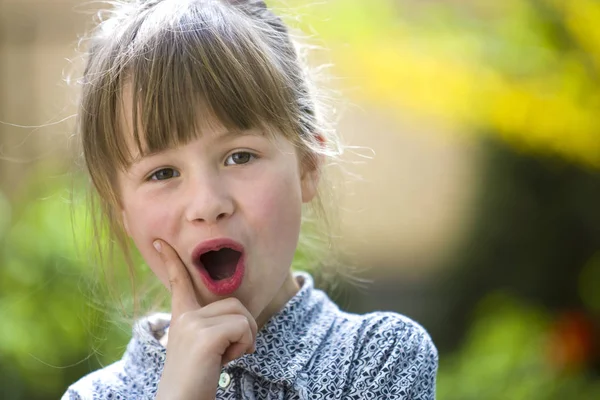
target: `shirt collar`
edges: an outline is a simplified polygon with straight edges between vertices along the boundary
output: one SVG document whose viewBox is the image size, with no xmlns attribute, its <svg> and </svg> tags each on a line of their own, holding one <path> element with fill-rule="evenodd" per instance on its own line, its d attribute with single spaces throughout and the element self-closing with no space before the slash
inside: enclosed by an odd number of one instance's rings
<svg viewBox="0 0 600 400">
<path fill-rule="evenodd" d="M 241 368 L 257 376 L 272 382 L 292 386 L 298 373 L 306 366 L 331 329 L 335 315 L 331 308 L 335 306 L 322 291 L 315 289 L 313 278 L 307 273 L 299 272 L 294 275 L 302 286 L 293 298 L 288 301 L 282 310 L 275 314 L 257 334 L 255 353 L 246 355 L 226 365 L 226 369 Z M 149 373 L 161 375 L 167 350 L 160 344 L 159 339 L 167 328 L 170 318 L 170 314 L 158 313 L 137 322 L 133 331 L 133 339 L 129 344 L 124 357 L 125 363 L 141 367 Z"/>
</svg>

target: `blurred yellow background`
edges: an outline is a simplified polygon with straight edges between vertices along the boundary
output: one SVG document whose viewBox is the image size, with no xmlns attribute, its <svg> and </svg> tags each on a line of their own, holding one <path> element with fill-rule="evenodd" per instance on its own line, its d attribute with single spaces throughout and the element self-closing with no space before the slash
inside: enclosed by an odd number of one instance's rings
<svg viewBox="0 0 600 400">
<path fill-rule="evenodd" d="M 329 291 L 341 307 L 352 311 L 393 310 L 417 319 L 430 332 L 440 351 L 438 399 L 600 399 L 600 2 L 592 0 L 332 0 L 324 1 L 286 0 L 267 3 L 324 49 L 314 52 L 314 66 L 331 62 L 329 87 L 338 92 L 339 133 L 348 147 L 341 167 L 346 173 L 337 181 L 340 261 L 357 269 L 362 285 L 340 279 Z M 77 77 L 82 68 L 77 40 L 85 33 L 99 4 L 68 0 L 0 0 L 0 321 L 0 398 L 5 399 L 49 399 L 59 397 L 68 385 L 87 372 L 120 357 L 131 328 L 119 312 L 124 304 L 104 305 L 104 300 L 116 301 L 102 289 L 102 273 L 89 261 L 86 240 L 92 240 L 84 222 L 73 226 L 71 220 L 84 221 L 83 201 L 85 182 L 73 137 Z M 314 269 L 301 249 L 296 260 L 296 267 Z"/>
</svg>

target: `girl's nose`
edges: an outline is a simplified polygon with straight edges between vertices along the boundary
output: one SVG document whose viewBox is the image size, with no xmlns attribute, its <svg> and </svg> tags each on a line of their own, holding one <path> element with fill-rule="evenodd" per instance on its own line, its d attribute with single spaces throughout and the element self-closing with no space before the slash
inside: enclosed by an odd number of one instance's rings
<svg viewBox="0 0 600 400">
<path fill-rule="evenodd" d="M 203 222 L 209 224 L 214 224 L 220 220 L 225 219 L 232 215 L 234 211 L 234 203 L 225 184 L 217 177 L 213 177 L 208 179 L 196 180 L 190 184 L 185 194 L 187 206 L 186 213 L 186 219 L 191 222 Z"/>
</svg>

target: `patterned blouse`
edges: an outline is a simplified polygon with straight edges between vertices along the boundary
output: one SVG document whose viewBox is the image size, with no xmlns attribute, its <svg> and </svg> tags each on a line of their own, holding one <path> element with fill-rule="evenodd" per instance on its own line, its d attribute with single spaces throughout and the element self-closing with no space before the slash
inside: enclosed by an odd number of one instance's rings
<svg viewBox="0 0 600 400">
<path fill-rule="evenodd" d="M 364 315 L 357 315 L 343 312 L 321 291 L 314 288 L 312 277 L 305 273 L 297 273 L 301 289 L 259 332 L 256 339 L 256 351 L 231 362 L 223 368 L 217 387 L 216 399 L 398 399 L 429 400 L 435 398 L 435 381 L 438 359 L 437 351 L 428 334 L 421 326 L 404 316 L 387 312 L 376 312 Z M 166 331 L 169 320 L 169 314 L 157 314 L 141 320 L 135 324 L 132 338 L 123 357 L 120 361 L 87 375 L 68 388 L 61 400 L 106 399 L 154 399 L 166 356 L 166 350 L 159 341 Z"/>
</svg>

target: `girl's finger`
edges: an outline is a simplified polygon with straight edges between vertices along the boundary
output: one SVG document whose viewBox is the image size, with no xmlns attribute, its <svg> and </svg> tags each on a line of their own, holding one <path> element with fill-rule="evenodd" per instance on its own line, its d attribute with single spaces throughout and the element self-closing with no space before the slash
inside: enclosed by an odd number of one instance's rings
<svg viewBox="0 0 600 400">
<path fill-rule="evenodd" d="M 234 315 L 236 314 L 245 316 L 250 324 L 250 329 L 255 339 L 258 329 L 257 324 L 255 319 L 245 306 L 244 306 L 239 299 L 233 297 L 214 302 L 195 313 L 205 319 L 225 315 Z"/>
<path fill-rule="evenodd" d="M 165 242 L 158 239 L 153 243 L 167 269 L 172 299 L 171 310 L 172 314 L 171 321 L 172 326 L 182 314 L 189 311 L 200 309 L 201 307 L 197 300 L 191 279 L 185 266 L 174 249 Z"/>
<path fill-rule="evenodd" d="M 235 316 L 228 316 L 227 323 L 213 326 L 206 331 L 211 338 L 220 338 L 220 343 L 215 343 L 217 347 L 221 352 L 222 361 L 231 361 L 231 359 L 237 358 L 248 352 L 254 351 L 254 335 L 250 328 L 250 322 L 241 316 L 231 318 Z"/>
</svg>

